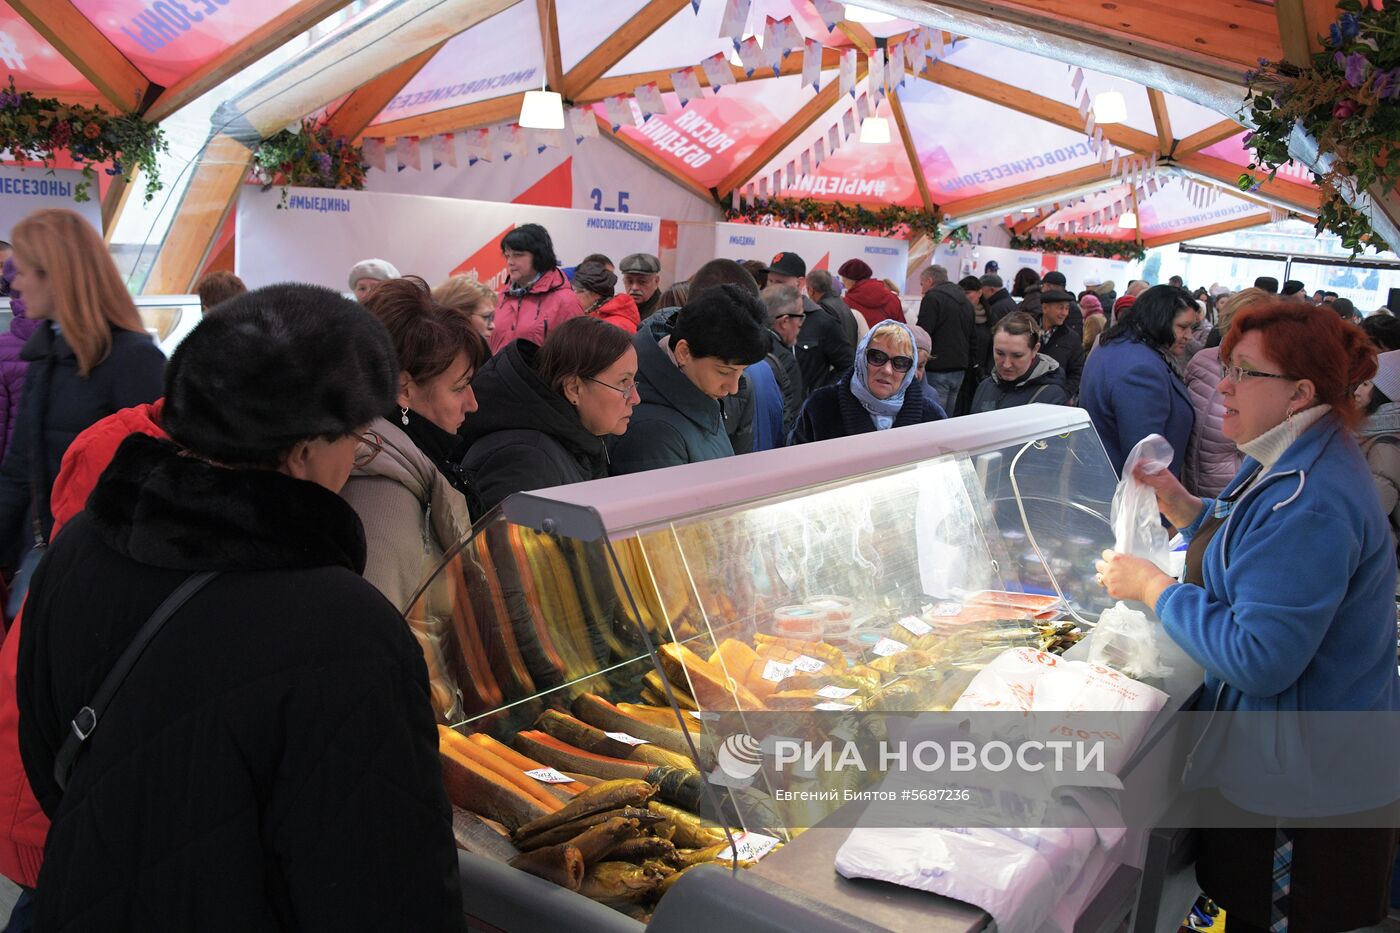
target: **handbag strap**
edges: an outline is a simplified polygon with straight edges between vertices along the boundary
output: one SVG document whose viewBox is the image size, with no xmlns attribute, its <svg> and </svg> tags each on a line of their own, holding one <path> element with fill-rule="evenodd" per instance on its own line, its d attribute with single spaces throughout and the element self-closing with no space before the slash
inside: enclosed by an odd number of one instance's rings
<svg viewBox="0 0 1400 933">
<path fill-rule="evenodd" d="M 179 611 L 187 601 L 219 575 L 221 571 L 204 571 L 187 577 L 160 605 L 138 631 L 104 679 L 91 703 L 79 710 L 70 723 L 70 728 L 55 758 L 53 776 L 60 789 L 65 789 L 73 768 L 86 740 L 91 736 L 112 700 L 150 643 L 159 633 L 167 621 Z"/>
</svg>

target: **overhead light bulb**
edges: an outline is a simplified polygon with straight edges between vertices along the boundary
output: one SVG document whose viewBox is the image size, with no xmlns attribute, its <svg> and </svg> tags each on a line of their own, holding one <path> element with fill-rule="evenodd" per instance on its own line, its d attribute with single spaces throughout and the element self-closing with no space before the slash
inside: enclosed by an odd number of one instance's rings
<svg viewBox="0 0 1400 933">
<path fill-rule="evenodd" d="M 1126 102 L 1122 94 L 1116 91 L 1106 91 L 1095 96 L 1093 106 L 1093 113 L 1096 123 L 1101 125 L 1121 123 L 1127 120 Z"/>
<path fill-rule="evenodd" d="M 1136 229 L 1138 225 L 1137 216 L 1135 212 L 1131 211 L 1127 211 L 1120 215 L 1118 225 L 1120 229 Z"/>
<path fill-rule="evenodd" d="M 888 121 L 883 117 L 866 117 L 862 122 L 859 135 L 859 142 L 863 144 L 886 144 L 890 142 L 891 138 Z"/>
<path fill-rule="evenodd" d="M 846 19 L 853 22 L 867 24 L 876 24 L 888 22 L 897 19 L 894 15 L 847 4 L 846 9 Z"/>
<path fill-rule="evenodd" d="M 563 129 L 565 125 L 561 94 L 545 90 L 524 92 L 518 123 L 522 128 L 545 129 Z"/>
<path fill-rule="evenodd" d="M 1037 208 L 1032 207 L 1021 208 L 1021 213 L 1026 214 L 1034 214 L 1037 212 Z"/>
</svg>

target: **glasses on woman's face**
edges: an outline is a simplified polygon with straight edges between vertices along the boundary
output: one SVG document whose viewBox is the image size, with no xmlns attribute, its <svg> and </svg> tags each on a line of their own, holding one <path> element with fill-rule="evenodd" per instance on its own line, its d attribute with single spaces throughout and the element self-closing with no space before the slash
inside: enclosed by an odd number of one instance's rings
<svg viewBox="0 0 1400 933">
<path fill-rule="evenodd" d="M 638 392 L 638 384 L 634 381 L 630 382 L 623 386 L 615 386 L 592 377 L 584 377 L 589 381 L 613 390 L 623 396 L 624 400 L 629 399 Z"/>
<path fill-rule="evenodd" d="M 382 452 L 384 447 L 382 439 L 376 434 L 372 432 L 364 432 L 350 435 L 357 440 L 354 457 L 353 466 L 359 470 L 370 463 Z"/>
<path fill-rule="evenodd" d="M 1271 373 L 1254 370 L 1239 366 L 1234 366 L 1223 362 L 1220 367 L 1221 378 L 1229 380 L 1233 384 L 1238 385 L 1246 378 L 1267 378 L 1288 380 L 1293 378 L 1282 374 Z"/>
<path fill-rule="evenodd" d="M 866 360 L 869 365 L 877 369 L 891 363 L 894 372 L 907 373 L 914 365 L 914 359 L 907 356 L 892 356 L 878 349 L 870 348 L 866 352 Z"/>
</svg>

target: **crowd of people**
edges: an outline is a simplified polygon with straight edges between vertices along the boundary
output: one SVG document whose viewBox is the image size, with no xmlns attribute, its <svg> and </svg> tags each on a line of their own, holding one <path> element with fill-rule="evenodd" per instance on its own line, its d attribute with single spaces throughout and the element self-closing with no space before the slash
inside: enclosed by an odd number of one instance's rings
<svg viewBox="0 0 1400 933">
<path fill-rule="evenodd" d="M 1291 283 L 1191 292 L 1182 284 L 1086 282 L 1076 295 L 1062 273 L 1020 269 L 1009 290 L 995 269 L 956 280 L 939 264 L 921 270 L 919 310 L 907 320 L 896 289 L 855 258 L 831 274 L 786 251 L 767 264 L 716 259 L 664 288 L 656 255 L 588 256 L 564 267 L 545 228 L 524 223 L 501 240 L 507 280 L 498 292 L 465 275 L 434 284 L 376 258 L 353 264 L 344 294 L 298 283 L 247 290 L 233 274 L 213 273 L 198 288 L 207 315 L 167 361 L 146 332 L 98 233 L 74 213 L 49 209 L 18 223 L 4 268 L 14 314 L 8 344 L 1 338 L 0 564 L 10 572 L 0 691 L 0 871 L 27 888 L 10 929 L 187 928 L 214 917 L 229 930 L 304 927 L 460 929 L 450 812 L 439 775 L 434 713 L 452 699 L 430 695 L 431 644 L 403 616 L 418 584 L 478 520 L 511 494 L 1040 403 L 1084 407 L 1116 471 L 1145 435 L 1163 434 L 1176 452 L 1169 471 L 1150 477 L 1165 517 L 1193 541 L 1182 581 L 1128 556 L 1108 553 L 1098 570 L 1110 595 L 1147 602 L 1235 708 L 1397 709 L 1391 608 L 1400 517 L 1400 322 L 1384 314 L 1353 323 L 1354 308 Z M 92 700 L 131 642 L 187 585 L 191 620 L 154 640 L 110 715 L 94 719 L 76 762 L 65 746 L 74 715 Z M 1297 574 L 1278 562 L 1286 546 L 1246 549 L 1227 567 L 1219 525 L 1236 510 L 1259 540 L 1327 545 L 1298 522 L 1338 521 L 1353 532 L 1333 574 Z M 1302 655 L 1240 666 L 1240 645 L 1280 631 Z M 1307 858 L 1326 859 L 1337 839 L 1319 838 Z M 1285 466 L 1309 481 L 1275 482 Z M 1338 673 L 1343 656 L 1362 674 Z"/>
</svg>

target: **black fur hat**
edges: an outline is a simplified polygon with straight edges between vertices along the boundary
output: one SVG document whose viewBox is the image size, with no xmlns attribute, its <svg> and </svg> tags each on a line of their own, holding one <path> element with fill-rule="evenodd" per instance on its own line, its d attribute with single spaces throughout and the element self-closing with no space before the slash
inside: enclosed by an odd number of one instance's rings
<svg viewBox="0 0 1400 933">
<path fill-rule="evenodd" d="M 390 338 L 381 323 L 356 303 L 325 287 L 299 284 L 281 284 L 257 289 L 225 302 L 209 315 L 180 343 L 166 370 L 163 424 L 173 440 L 193 452 L 229 465 L 273 467 L 296 443 L 313 438 L 342 438 L 391 410 L 396 398 L 399 372 Z"/>
</svg>

